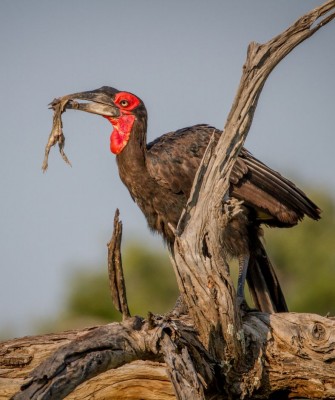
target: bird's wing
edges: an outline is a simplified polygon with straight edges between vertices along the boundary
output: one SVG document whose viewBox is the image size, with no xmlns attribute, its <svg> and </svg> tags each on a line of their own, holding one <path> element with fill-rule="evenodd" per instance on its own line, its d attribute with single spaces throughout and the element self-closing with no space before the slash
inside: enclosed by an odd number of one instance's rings
<svg viewBox="0 0 335 400">
<path fill-rule="evenodd" d="M 307 196 L 290 181 L 255 158 L 246 149 L 242 148 L 230 175 L 231 189 L 230 194 L 244 201 L 246 205 L 257 211 L 257 218 L 270 225 L 281 226 L 290 226 L 296 224 L 305 214 L 314 219 L 319 219 L 320 210 Z M 204 152 L 213 133 L 215 134 L 215 139 L 218 140 L 222 132 L 208 125 L 197 125 L 163 135 L 147 145 L 147 167 L 150 174 L 158 183 L 176 193 L 182 193 L 187 197 L 189 196 L 194 177 L 202 159 Z"/>
<path fill-rule="evenodd" d="M 161 185 L 171 190 L 175 193 L 182 193 L 188 196 L 190 192 L 195 175 L 211 136 L 215 132 L 220 135 L 220 131 L 206 125 L 198 125 L 168 133 L 160 137 L 147 145 L 147 159 L 146 157 L 147 168 L 151 176 Z"/>
<path fill-rule="evenodd" d="M 271 226 L 271 218 L 274 225 L 280 226 L 293 225 L 297 223 L 305 214 L 314 219 L 320 219 L 320 210 L 297 186 L 287 179 L 258 160 L 249 152 L 243 148 L 240 153 L 236 165 L 237 169 L 245 171 L 244 174 L 237 176 L 238 180 L 234 179 L 234 175 L 231 176 L 231 180 L 234 185 L 232 188 L 231 195 L 244 200 L 245 204 L 264 212 L 263 218 L 266 219 L 270 217 L 269 223 Z"/>
</svg>

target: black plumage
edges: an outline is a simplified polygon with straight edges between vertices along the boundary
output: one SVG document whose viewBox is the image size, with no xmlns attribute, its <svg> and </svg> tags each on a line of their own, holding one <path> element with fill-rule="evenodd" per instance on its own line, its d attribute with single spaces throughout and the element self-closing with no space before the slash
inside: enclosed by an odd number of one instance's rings
<svg viewBox="0 0 335 400">
<path fill-rule="evenodd" d="M 306 214 L 313 219 L 318 219 L 320 211 L 316 205 L 308 199 L 306 195 L 291 182 L 255 158 L 243 147 L 233 168 L 230 178 L 231 186 L 230 195 L 244 201 L 245 205 L 253 210 L 254 223 L 264 223 L 270 226 L 283 227 L 295 226 Z M 184 197 L 188 198 L 195 174 L 200 164 L 204 152 L 213 133 L 217 142 L 222 132 L 208 125 L 197 125 L 163 135 L 146 146 L 146 163 L 149 174 L 159 185 L 170 190 L 181 199 L 178 215 L 180 216 L 185 201 Z M 169 222 L 175 225 L 179 221 L 170 218 Z M 168 231 L 164 238 L 170 238 Z M 173 237 L 167 240 L 173 241 Z"/>
</svg>

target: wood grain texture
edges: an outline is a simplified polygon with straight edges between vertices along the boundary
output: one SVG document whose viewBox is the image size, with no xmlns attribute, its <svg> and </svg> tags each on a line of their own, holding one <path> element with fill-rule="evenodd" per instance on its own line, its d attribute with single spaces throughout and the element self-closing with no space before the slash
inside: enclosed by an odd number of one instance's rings
<svg viewBox="0 0 335 400">
<path fill-rule="evenodd" d="M 287 313 L 281 314 L 268 314 L 255 312 L 247 314 L 244 318 L 240 339 L 246 359 L 234 376 L 222 376 L 221 380 L 222 388 L 210 388 L 216 366 L 198 341 L 198 336 L 190 324 L 191 320 L 154 322 L 150 328 L 145 324 L 141 325 L 147 344 L 147 350 L 154 359 L 155 353 L 160 361 L 144 360 L 133 361 L 114 369 L 112 364 L 102 373 L 80 384 L 65 398 L 73 400 L 86 399 L 174 399 L 177 388 L 173 387 L 170 370 L 184 389 L 178 398 L 223 398 L 226 391 L 237 397 L 254 396 L 266 399 L 276 394 L 290 393 L 290 397 L 303 397 L 316 399 L 335 398 L 335 319 L 312 314 Z M 45 374 L 49 374 L 47 366 L 51 359 L 56 370 L 61 371 L 65 359 L 69 360 L 78 347 L 76 342 L 81 343 L 82 350 L 89 346 L 96 350 L 99 339 L 99 326 L 86 330 L 23 338 L 0 343 L 0 400 L 8 399 L 19 390 L 20 386 L 29 381 L 28 375 L 44 361 Z M 182 380 L 189 375 L 193 375 L 193 385 L 186 385 Z M 158 355 L 161 345 L 168 356 L 167 364 L 163 362 L 164 355 Z M 104 348 L 97 352 L 97 359 L 103 356 L 108 344 L 104 339 Z M 82 339 L 87 335 L 91 338 L 83 347 Z M 191 372 L 196 364 L 198 370 L 196 374 Z M 61 351 L 62 357 L 55 356 L 57 350 Z M 127 351 L 132 352 L 137 346 L 129 347 Z M 185 372 L 181 364 L 191 370 Z M 113 323 L 110 327 L 110 336 L 113 330 Z M 58 399 L 63 397 L 44 397 Z M 36 397 L 21 397 L 27 399 Z"/>
</svg>

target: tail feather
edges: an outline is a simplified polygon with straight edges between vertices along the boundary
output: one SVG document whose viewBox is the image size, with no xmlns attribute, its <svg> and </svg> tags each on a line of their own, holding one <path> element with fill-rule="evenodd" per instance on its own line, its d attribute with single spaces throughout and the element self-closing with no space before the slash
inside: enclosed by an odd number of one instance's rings
<svg viewBox="0 0 335 400">
<path fill-rule="evenodd" d="M 275 271 L 267 254 L 263 245 L 259 239 L 257 239 L 258 242 L 250 256 L 250 260 L 247 275 L 247 279 L 249 290 L 255 305 L 260 311 L 269 313 L 284 312 L 288 312 L 288 308 L 278 279 Z"/>
</svg>

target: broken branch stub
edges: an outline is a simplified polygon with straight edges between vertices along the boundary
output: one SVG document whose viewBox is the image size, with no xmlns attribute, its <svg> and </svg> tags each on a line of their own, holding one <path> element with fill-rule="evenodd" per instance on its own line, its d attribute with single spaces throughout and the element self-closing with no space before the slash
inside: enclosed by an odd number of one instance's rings
<svg viewBox="0 0 335 400">
<path fill-rule="evenodd" d="M 130 318 L 130 313 L 127 301 L 126 290 L 122 265 L 121 249 L 122 231 L 122 223 L 119 219 L 119 210 L 117 209 L 115 213 L 114 222 L 114 228 L 112 237 L 110 241 L 107 245 L 108 249 L 108 271 L 111 294 L 113 303 L 115 307 L 118 311 L 122 313 L 123 319 Z"/>
</svg>

